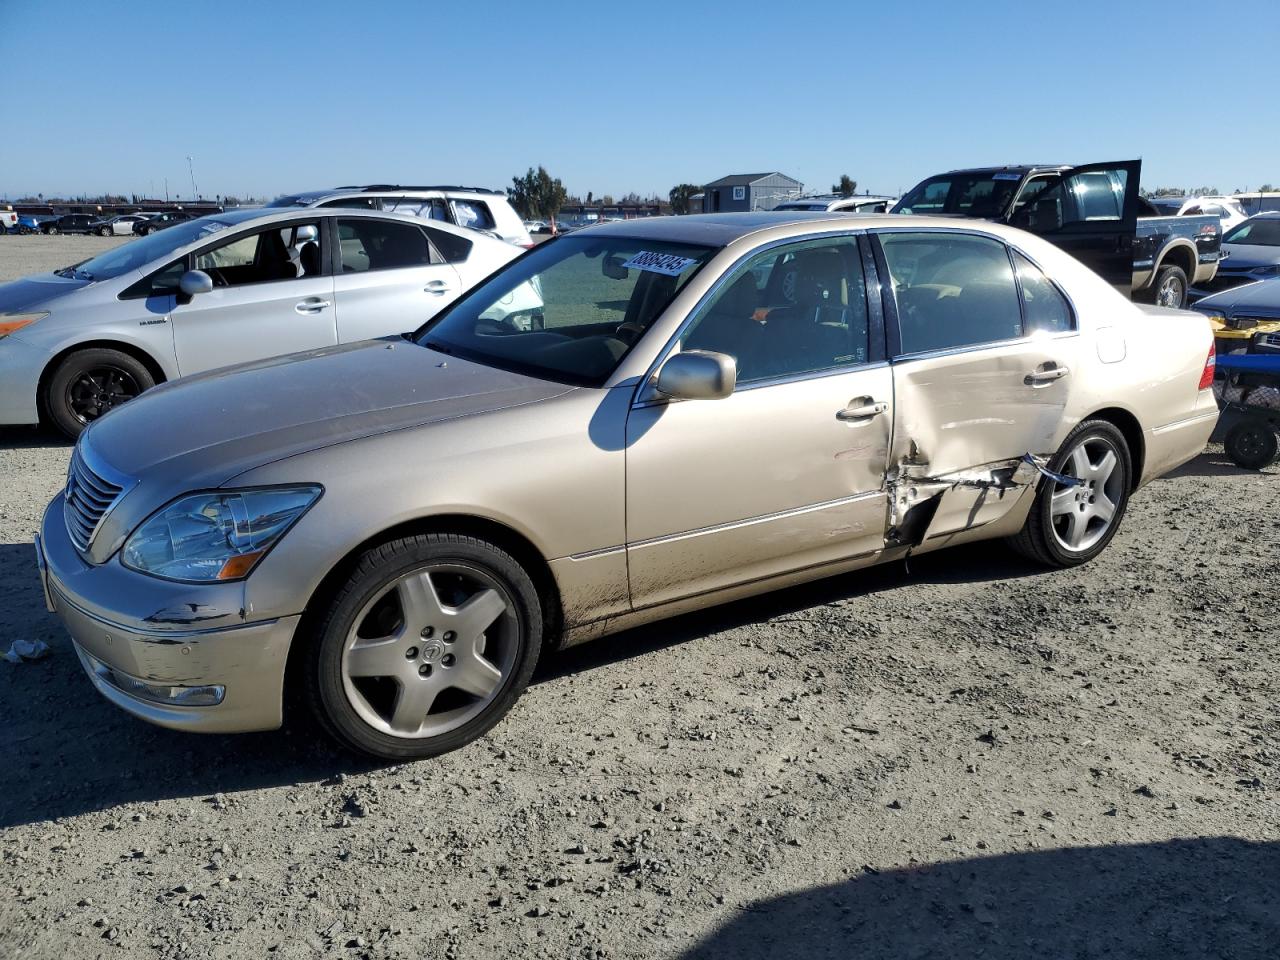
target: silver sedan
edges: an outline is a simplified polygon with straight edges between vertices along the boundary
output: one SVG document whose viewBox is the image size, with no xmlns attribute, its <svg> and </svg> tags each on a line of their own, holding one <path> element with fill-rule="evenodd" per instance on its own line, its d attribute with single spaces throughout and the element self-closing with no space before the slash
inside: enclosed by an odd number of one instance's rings
<svg viewBox="0 0 1280 960">
<path fill-rule="evenodd" d="M 591 227 L 539 246 L 477 286 L 410 337 L 349 344 L 191 378 L 153 391 L 94 423 L 76 446 L 66 489 L 48 506 L 38 547 L 50 606 L 64 620 L 94 686 L 122 709 L 161 725 L 196 731 L 247 731 L 279 726 L 289 684 L 297 685 L 327 728 L 347 747 L 383 758 L 424 757 L 463 745 L 496 724 L 524 689 L 540 653 L 711 604 L 978 539 L 1002 539 L 1036 563 L 1068 567 L 1094 558 L 1115 535 L 1134 491 L 1201 451 L 1216 420 L 1211 329 L 1200 315 L 1134 306 L 1073 258 L 1033 236 L 996 225 L 916 217 L 741 213 L 645 220 Z M 506 310 L 533 290 L 537 307 Z"/>
<path fill-rule="evenodd" d="M 227 212 L 184 222 L 58 271 L 0 285 L 0 424 L 33 424 L 43 417 L 73 437 L 88 423 L 155 384 L 230 364 L 415 329 L 468 287 L 523 252 L 520 248 L 471 230 L 403 215 L 341 209 L 284 211 L 255 209 Z"/>
</svg>

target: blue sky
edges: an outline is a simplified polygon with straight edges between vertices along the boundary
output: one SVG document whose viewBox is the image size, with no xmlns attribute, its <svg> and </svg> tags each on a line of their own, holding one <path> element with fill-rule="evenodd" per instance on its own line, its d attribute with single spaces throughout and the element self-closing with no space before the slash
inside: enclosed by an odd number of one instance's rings
<svg viewBox="0 0 1280 960">
<path fill-rule="evenodd" d="M 780 170 L 822 190 L 846 171 L 866 190 L 894 193 L 939 170 L 975 164 L 1144 158 L 1143 185 L 1215 185 L 1225 190 L 1280 182 L 1280 90 L 1255 42 L 1280 39 L 1280 18 L 1274 0 L 1211 6 L 1198 2 L 971 2 L 609 3 L 548 0 L 451 2 L 203 1 L 0 0 L 0 195 L 118 192 L 191 193 L 190 154 L 200 194 L 266 194 L 353 182 L 456 182 L 500 187 L 531 165 L 543 164 L 575 194 L 665 193 L 675 182 L 705 182 L 729 173 Z"/>
</svg>

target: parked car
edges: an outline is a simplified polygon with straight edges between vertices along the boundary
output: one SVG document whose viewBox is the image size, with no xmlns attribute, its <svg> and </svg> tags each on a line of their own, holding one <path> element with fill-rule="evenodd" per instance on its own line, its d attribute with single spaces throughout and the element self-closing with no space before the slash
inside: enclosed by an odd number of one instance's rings
<svg viewBox="0 0 1280 960">
<path fill-rule="evenodd" d="M 1230 288 L 1203 298 L 1193 304 L 1193 309 L 1208 316 L 1215 331 L 1215 338 L 1219 354 L 1253 353 L 1274 354 L 1280 353 L 1280 275 L 1269 279 Z"/>
<path fill-rule="evenodd" d="M 97 220 L 90 224 L 91 231 L 103 236 L 121 235 L 126 236 L 134 234 L 134 228 L 136 224 L 149 219 L 151 215 L 139 213 L 125 214 Z"/>
<path fill-rule="evenodd" d="M 1193 197 L 1151 197 L 1145 198 L 1158 216 L 1199 216 L 1208 215 L 1218 217 L 1224 233 L 1248 217 L 1240 202 L 1235 197 L 1207 196 Z"/>
<path fill-rule="evenodd" d="M 885 213 L 896 202 L 896 198 L 866 195 L 858 195 L 846 197 L 838 194 L 830 194 L 799 198 L 781 203 L 772 209 L 779 211 L 817 211 L 859 213 Z"/>
<path fill-rule="evenodd" d="M 1140 160 L 1074 166 L 1008 166 L 954 171 L 922 181 L 900 199 L 890 212 L 974 217 L 1007 223 L 1042 236 L 1071 253 L 1135 300 L 1171 307 L 1185 307 L 1190 286 L 1211 282 L 1219 265 L 1222 230 L 1216 217 L 1162 217 L 1139 197 Z"/>
<path fill-rule="evenodd" d="M 34 424 L 42 415 L 71 437 L 100 415 L 158 383 L 225 365 L 392 334 L 419 326 L 467 288 L 521 252 L 510 245 L 449 224 L 427 223 L 401 215 L 342 210 L 246 210 L 228 212 L 185 222 L 52 273 L 0 285 L 0 424 Z M 526 326 L 536 321 L 537 293 L 527 289 L 493 320 L 524 310 Z"/>
<path fill-rule="evenodd" d="M 17 217 L 15 225 L 9 229 L 12 232 L 23 235 L 27 235 L 39 232 L 39 226 L 41 222 L 53 218 L 48 215 L 36 215 L 22 214 Z"/>
<path fill-rule="evenodd" d="M 548 223 L 542 220 L 525 220 L 523 225 L 530 235 L 538 233 L 547 233 L 550 229 Z"/>
<path fill-rule="evenodd" d="M 440 221 L 482 231 L 490 231 L 507 242 L 526 248 L 533 246 L 530 234 L 503 192 L 483 188 L 451 186 L 408 186 L 377 184 L 362 186 L 350 186 L 281 196 L 271 202 L 268 207 L 338 207 L 392 211 Z"/>
<path fill-rule="evenodd" d="M 1133 491 L 1200 452 L 1215 422 L 1212 337 L 1201 315 L 1133 306 L 1087 268 L 1042 239 L 1001 225 L 915 217 L 804 216 L 762 213 L 637 219 L 599 226 L 541 245 L 495 273 L 407 339 L 348 344 L 186 379 L 151 392 L 96 421 L 76 443 L 67 487 L 46 509 L 37 548 L 50 607 L 63 619 L 93 685 L 115 705 L 152 722 L 185 730 L 231 732 L 279 727 L 287 689 L 301 694 L 341 744 L 381 758 L 420 758 L 462 746 L 495 725 L 525 688 L 540 653 L 723 601 L 974 540 L 1005 538 L 1036 562 L 1065 568 L 1094 558 L 1114 536 Z M 493 310 L 535 284 L 543 292 L 540 323 L 494 321 Z"/>
<path fill-rule="evenodd" d="M 1214 294 L 1245 284 L 1280 276 L 1280 212 L 1273 211 L 1256 215 L 1245 221 L 1224 235 L 1222 247 L 1224 258 L 1214 278 L 1198 287 L 1195 293 Z"/>
<path fill-rule="evenodd" d="M 91 232 L 95 218 L 86 214 L 67 214 L 46 219 L 41 221 L 38 228 L 40 232 L 47 235 L 64 234 L 87 234 Z"/>
<path fill-rule="evenodd" d="M 131 229 L 134 235 L 145 236 L 166 229 L 180 223 L 184 223 L 195 219 L 194 215 L 180 211 L 169 211 L 152 215 L 138 220 L 132 224 Z"/>
</svg>

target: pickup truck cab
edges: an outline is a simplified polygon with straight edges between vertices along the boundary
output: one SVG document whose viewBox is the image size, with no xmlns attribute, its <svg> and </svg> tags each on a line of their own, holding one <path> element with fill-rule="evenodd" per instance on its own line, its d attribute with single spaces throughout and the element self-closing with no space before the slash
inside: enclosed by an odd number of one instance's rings
<svg viewBox="0 0 1280 960">
<path fill-rule="evenodd" d="M 1073 255 L 1131 298 L 1170 307 L 1185 307 L 1190 286 L 1208 282 L 1216 273 L 1221 247 L 1221 227 L 1217 217 L 1162 217 L 1139 196 L 1140 160 L 1081 165 L 1018 165 L 960 170 L 928 178 L 907 192 L 889 212 L 901 214 L 927 214 L 979 218 L 1005 223 L 1040 235 Z"/>
</svg>

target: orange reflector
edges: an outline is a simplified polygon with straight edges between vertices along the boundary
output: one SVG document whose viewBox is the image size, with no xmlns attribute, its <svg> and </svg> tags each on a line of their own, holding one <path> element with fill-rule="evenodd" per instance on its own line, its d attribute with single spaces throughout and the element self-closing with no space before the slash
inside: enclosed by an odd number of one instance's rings
<svg viewBox="0 0 1280 960">
<path fill-rule="evenodd" d="M 7 322 L 0 322 L 0 337 L 7 336 L 28 325 L 34 321 L 27 318 L 27 320 L 22 320 Z"/>
<path fill-rule="evenodd" d="M 218 580 L 236 579 L 247 575 L 260 557 L 264 554 L 265 550 L 253 552 L 233 557 L 226 561 L 218 576 Z"/>
</svg>

